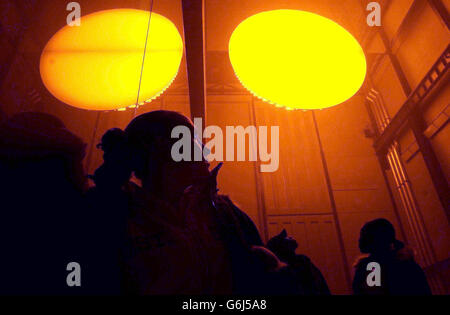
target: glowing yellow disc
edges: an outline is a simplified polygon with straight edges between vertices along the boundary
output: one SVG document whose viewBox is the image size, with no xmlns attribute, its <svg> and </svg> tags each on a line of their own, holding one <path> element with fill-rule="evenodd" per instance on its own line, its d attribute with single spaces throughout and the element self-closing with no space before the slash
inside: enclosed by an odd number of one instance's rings
<svg viewBox="0 0 450 315">
<path fill-rule="evenodd" d="M 43 82 L 47 89 L 57 98 L 63 102 L 78 108 L 96 110 L 109 110 L 122 108 L 136 104 L 150 12 L 131 9 L 118 9 L 98 12 L 81 17 L 81 26 L 66 26 L 56 33 L 47 44 L 42 53 L 40 63 L 40 71 Z M 160 95 L 171 83 L 176 76 L 179 68 L 183 52 L 183 45 L 181 37 L 176 27 L 170 20 L 156 13 L 152 13 L 139 99 L 138 103 L 148 101 Z"/>
<path fill-rule="evenodd" d="M 326 18 L 309 12 L 294 10 L 277 10 L 259 13 L 248 18 L 239 24 L 232 34 L 229 44 L 229 54 L 231 63 L 237 76 L 241 82 L 250 92 L 266 101 L 291 109 L 318 109 L 330 107 L 342 103 L 354 95 L 360 88 L 364 80 L 366 72 L 366 60 L 363 50 L 355 38 L 341 26 Z"/>
</svg>

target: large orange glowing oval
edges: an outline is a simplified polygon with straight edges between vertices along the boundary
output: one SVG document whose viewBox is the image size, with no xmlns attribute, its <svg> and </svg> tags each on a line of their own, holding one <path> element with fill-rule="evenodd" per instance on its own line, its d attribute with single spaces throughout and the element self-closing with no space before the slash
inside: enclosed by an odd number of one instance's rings
<svg viewBox="0 0 450 315">
<path fill-rule="evenodd" d="M 47 44 L 42 53 L 40 63 L 40 71 L 43 82 L 47 89 L 57 98 L 63 102 L 78 108 L 94 110 L 108 110 L 119 109 L 136 104 L 150 12 L 146 11 L 130 9 L 116 9 L 92 13 L 81 18 L 81 26 L 66 26 L 56 33 Z M 149 101 L 158 96 L 168 87 L 175 77 L 179 68 L 183 52 L 183 45 L 181 37 L 176 27 L 170 20 L 156 13 L 151 13 L 150 26 L 138 103 Z"/>
<path fill-rule="evenodd" d="M 327 18 L 308 12 L 296 10 L 275 10 L 259 13 L 248 18 L 239 24 L 232 34 L 229 44 L 229 57 L 234 70 L 241 83 L 253 94 L 269 102 L 291 109 L 318 109 L 327 108 L 341 103 L 352 97 L 360 88 L 365 78 L 366 70 L 366 60 L 363 50 L 355 38 L 341 26 Z"/>
</svg>

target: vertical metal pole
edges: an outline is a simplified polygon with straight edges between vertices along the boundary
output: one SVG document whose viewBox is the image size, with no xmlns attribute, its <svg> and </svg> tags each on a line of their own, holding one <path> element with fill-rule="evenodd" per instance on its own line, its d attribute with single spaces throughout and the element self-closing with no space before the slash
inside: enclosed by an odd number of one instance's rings
<svg viewBox="0 0 450 315">
<path fill-rule="evenodd" d="M 388 161 L 386 161 L 387 157 L 379 154 L 377 154 L 377 157 L 379 164 L 383 177 L 389 196 L 395 215 L 399 225 L 400 232 L 404 240 L 406 240 L 406 234 L 404 230 L 399 210 L 395 201 L 393 192 L 390 185 L 386 170 Z M 376 105 L 371 101 L 366 101 L 366 108 L 369 115 L 369 118 L 376 137 L 380 136 L 379 135 L 379 130 L 377 127 L 377 119 L 379 120 L 381 118 L 376 118 L 374 113 L 370 104 Z M 393 180 L 396 180 L 395 176 Z"/>
<path fill-rule="evenodd" d="M 191 118 L 202 118 L 202 131 L 205 127 L 206 123 L 206 96 L 205 43 L 205 0 L 182 0 L 183 19 L 185 40 L 185 46 L 189 92 Z"/>
<path fill-rule="evenodd" d="M 256 143 L 256 148 L 257 157 L 254 166 L 255 184 L 257 197 L 258 215 L 259 220 L 261 224 L 259 224 L 263 231 L 263 236 L 264 242 L 267 242 L 269 238 L 267 222 L 267 215 L 266 210 L 265 197 L 263 177 L 260 173 L 260 167 L 261 163 L 258 157 L 259 151 L 258 147 L 258 143 Z M 256 110 L 255 109 L 254 96 L 251 96 L 251 102 L 250 106 L 251 108 L 250 115 L 252 123 L 257 130 Z M 259 137 L 257 137 L 256 141 L 259 141 Z"/>
<path fill-rule="evenodd" d="M 319 130 L 314 111 L 312 111 L 312 116 L 315 128 L 315 130 L 318 141 L 321 158 L 322 163 L 330 202 L 338 236 L 338 240 L 341 250 L 342 258 L 345 271 L 345 275 L 349 289 L 352 283 L 350 274 L 348 266 L 347 256 L 345 251 L 344 240 L 343 242 L 342 232 L 339 221 L 334 195 L 331 182 L 327 164 L 324 152 Z"/>
</svg>

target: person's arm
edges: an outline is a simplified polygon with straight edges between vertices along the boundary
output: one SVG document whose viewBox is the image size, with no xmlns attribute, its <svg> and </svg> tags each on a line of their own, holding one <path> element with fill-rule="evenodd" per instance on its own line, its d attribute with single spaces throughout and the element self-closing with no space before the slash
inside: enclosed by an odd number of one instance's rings
<svg viewBox="0 0 450 315">
<path fill-rule="evenodd" d="M 432 295 L 432 293 L 431 288 L 430 288 L 425 274 L 421 267 L 416 263 L 414 261 L 413 263 L 411 279 L 414 281 L 411 281 L 412 283 L 411 289 L 413 290 L 412 295 Z"/>
<path fill-rule="evenodd" d="M 322 295 L 331 295 L 331 293 L 327 284 L 327 283 L 320 270 L 311 262 L 311 270 L 314 281 L 314 284 L 316 288 L 317 294 Z"/>
<path fill-rule="evenodd" d="M 229 198 L 224 196 L 224 198 L 230 205 L 233 211 L 233 213 L 237 220 L 246 242 L 251 246 L 264 246 L 262 239 L 256 226 L 250 217 L 243 211 L 234 204 Z"/>
</svg>

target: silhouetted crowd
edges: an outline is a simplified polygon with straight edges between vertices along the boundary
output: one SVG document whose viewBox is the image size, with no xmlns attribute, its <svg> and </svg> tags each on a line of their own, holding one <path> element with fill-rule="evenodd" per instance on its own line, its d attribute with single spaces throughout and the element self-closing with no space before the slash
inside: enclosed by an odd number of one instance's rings
<svg viewBox="0 0 450 315">
<path fill-rule="evenodd" d="M 226 196 L 217 193 L 217 177 L 221 164 L 211 170 L 207 161 L 173 161 L 170 150 L 177 139 L 171 139 L 172 128 L 182 125 L 188 127 L 194 136 L 194 125 L 183 115 L 169 111 L 154 111 L 135 117 L 124 130 L 113 128 L 104 134 L 98 147 L 103 151 L 103 163 L 92 175 L 86 176 L 83 167 L 86 146 L 81 139 L 69 131 L 59 119 L 48 114 L 33 112 L 19 113 L 0 124 L 1 224 L 0 294 L 67 295 L 222 294 L 269 295 L 329 295 L 330 291 L 323 275 L 307 256 L 296 253 L 298 245 L 284 230 L 264 244 L 253 221 Z M 361 230 L 359 245 L 362 253 L 369 254 L 356 264 L 353 290 L 355 294 L 419 295 L 431 294 L 424 273 L 414 259 L 411 251 L 395 238 L 395 229 L 386 219 L 379 219 L 367 223 Z M 81 269 L 80 284 L 68 286 L 69 262 L 76 262 Z M 381 284 L 372 286 L 367 280 L 372 270 L 366 266 L 375 261 L 381 266 Z M 201 145 L 192 137 L 192 147 L 202 151 Z M 88 188 L 88 180 L 95 184 Z"/>
</svg>

